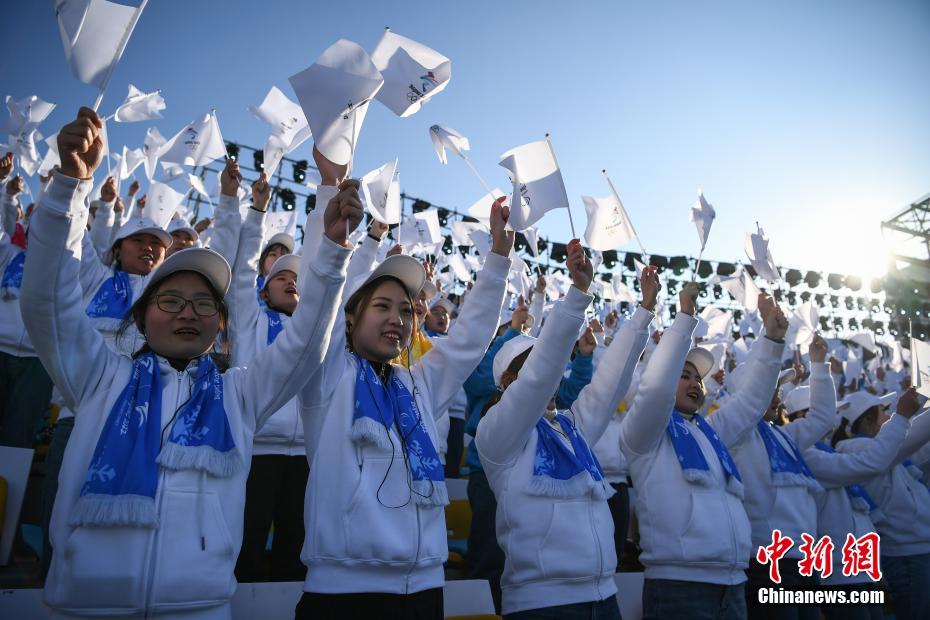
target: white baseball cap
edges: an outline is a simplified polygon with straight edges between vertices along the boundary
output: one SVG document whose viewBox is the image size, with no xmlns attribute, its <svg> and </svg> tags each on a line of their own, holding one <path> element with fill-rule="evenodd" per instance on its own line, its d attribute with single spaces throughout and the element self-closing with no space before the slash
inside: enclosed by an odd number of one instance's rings
<svg viewBox="0 0 930 620">
<path fill-rule="evenodd" d="M 170 234 L 151 219 L 147 217 L 133 217 L 121 226 L 114 240 L 114 244 L 119 241 L 136 234 L 150 234 L 160 239 L 166 248 L 172 246 L 173 240 Z"/>
<path fill-rule="evenodd" d="M 688 353 L 685 362 L 690 363 L 697 369 L 699 375 L 703 379 L 712 371 L 715 366 L 715 360 L 713 354 L 709 351 L 701 347 L 694 347 Z"/>
<path fill-rule="evenodd" d="M 301 261 L 301 257 L 293 254 L 286 254 L 277 258 L 265 278 L 263 288 L 267 287 L 268 282 L 278 273 L 282 271 L 290 271 L 299 276 L 299 269 Z"/>
<path fill-rule="evenodd" d="M 455 309 L 455 305 L 446 297 L 441 297 L 433 301 L 430 305 L 430 309 L 438 306 L 446 309 L 450 316 L 451 316 Z"/>
<path fill-rule="evenodd" d="M 787 414 L 793 414 L 806 409 L 810 408 L 811 403 L 810 386 L 800 386 L 790 391 L 783 400 Z"/>
<path fill-rule="evenodd" d="M 266 243 L 263 249 L 263 251 L 275 244 L 279 244 L 284 246 L 293 254 L 296 243 L 295 238 L 286 233 L 277 233 L 270 238 Z"/>
<path fill-rule="evenodd" d="M 229 287 L 231 276 L 231 270 L 229 264 L 218 252 L 205 248 L 187 248 L 177 252 L 166 258 L 154 272 L 146 287 L 146 291 L 174 273 L 185 271 L 191 271 L 199 274 L 206 278 L 216 290 L 225 297 Z"/>
<path fill-rule="evenodd" d="M 353 282 L 349 284 L 349 298 L 370 282 L 382 277 L 393 277 L 400 281 L 411 297 L 415 299 L 426 281 L 426 273 L 422 264 L 416 259 L 410 256 L 398 254 L 387 258 L 383 261 L 371 272 L 358 278 Z"/>
<path fill-rule="evenodd" d="M 866 391 L 862 390 L 847 395 L 838 405 L 839 413 L 851 425 L 862 415 L 869 409 L 877 405 L 889 405 L 894 402 L 896 396 L 896 392 L 890 392 L 882 396 L 877 396 Z"/>
<path fill-rule="evenodd" d="M 186 232 L 192 236 L 199 248 L 200 238 L 199 234 L 195 228 L 182 218 L 172 218 L 168 224 L 167 231 L 169 234 L 177 231 L 182 231 Z"/>
<path fill-rule="evenodd" d="M 500 385 L 502 376 L 514 359 L 532 347 L 538 339 L 522 334 L 515 336 L 502 345 L 494 357 L 492 365 L 492 369 L 494 380 L 496 385 Z"/>
</svg>

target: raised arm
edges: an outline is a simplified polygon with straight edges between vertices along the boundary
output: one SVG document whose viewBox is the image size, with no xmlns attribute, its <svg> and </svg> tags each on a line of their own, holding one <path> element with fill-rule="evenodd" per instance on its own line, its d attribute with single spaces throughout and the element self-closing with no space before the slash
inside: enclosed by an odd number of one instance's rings
<svg viewBox="0 0 930 620">
<path fill-rule="evenodd" d="M 230 265 L 234 265 L 237 259 L 238 246 L 242 217 L 239 208 L 238 190 L 241 177 L 238 164 L 235 160 L 227 159 L 225 167 L 220 177 L 221 189 L 220 199 L 214 210 L 213 229 L 210 246 L 215 251 L 225 258 Z"/>
<path fill-rule="evenodd" d="M 538 337 L 542 326 L 542 322 L 546 293 L 545 295 L 546 281 L 544 276 L 538 275 L 534 293 L 529 308 L 529 315 L 533 317 L 533 325 L 531 329 L 531 335 Z"/>
<path fill-rule="evenodd" d="M 12 237 L 15 231 L 15 227 L 17 220 L 18 211 L 20 206 L 18 195 L 21 193 L 24 182 L 22 178 L 18 175 L 7 181 L 2 191 L 2 212 L 0 212 L 0 220 L 3 232 Z M 4 166 L 4 162 L 9 158 L 11 160 L 9 155 L 0 160 L 0 180 L 6 177 L 9 173 L 10 166 Z M 2 173 L 6 169 L 6 174 Z"/>
<path fill-rule="evenodd" d="M 810 408 L 806 417 L 797 419 L 781 428 L 794 440 L 798 448 L 802 451 L 811 446 L 833 428 L 833 424 L 836 418 L 836 393 L 829 367 L 826 361 L 827 345 L 823 338 L 817 335 L 810 347 L 811 372 L 810 379 Z"/>
<path fill-rule="evenodd" d="M 829 452 L 811 446 L 804 451 L 804 459 L 811 471 L 822 485 L 827 488 L 835 488 L 857 483 L 885 472 L 893 465 L 898 449 L 906 434 L 911 422 L 906 416 L 895 415 L 881 427 L 878 434 L 870 440 L 861 442 L 863 450 L 849 453 Z"/>
<path fill-rule="evenodd" d="M 895 465 L 913 456 L 915 452 L 922 449 L 930 440 L 930 412 L 926 409 L 921 411 L 918 394 L 914 388 L 909 388 L 899 398 L 896 408 L 898 414 L 912 419 L 911 427 L 900 447 L 895 460 Z"/>
<path fill-rule="evenodd" d="M 271 189 L 263 172 L 261 178 L 252 186 L 253 202 L 241 227 L 235 261 L 233 265 L 231 287 L 228 295 L 230 319 L 230 340 L 235 354 L 238 340 L 253 332 L 261 317 L 261 313 L 255 289 L 266 211 Z M 253 360 L 241 360 L 242 365 L 250 365 Z"/>
<path fill-rule="evenodd" d="M 115 224 L 116 186 L 115 180 L 111 175 L 105 181 L 101 189 L 100 200 L 92 202 L 90 206 L 95 208 L 95 215 L 90 230 L 90 237 L 96 254 L 101 257 L 112 248 L 112 241 L 116 233 L 114 229 Z"/>
<path fill-rule="evenodd" d="M 62 162 L 61 169 L 53 173 L 53 178 L 32 217 L 29 243 L 21 291 L 22 318 L 39 358 L 68 404 L 74 407 L 96 388 L 109 369 L 120 362 L 120 356 L 109 351 L 100 335 L 84 313 L 83 295 L 79 281 L 87 212 L 84 202 L 92 187 L 92 174 L 101 161 L 103 147 L 99 134 L 101 123 L 97 114 L 86 108 L 81 108 L 77 120 L 65 126 L 58 134 L 58 144 Z"/>
<path fill-rule="evenodd" d="M 583 389 L 590 384 L 594 373 L 593 356 L 596 340 L 587 328 L 578 341 L 578 349 L 572 362 L 569 376 L 561 382 L 556 397 L 556 406 L 560 409 L 568 409 L 573 405 Z"/>
</svg>

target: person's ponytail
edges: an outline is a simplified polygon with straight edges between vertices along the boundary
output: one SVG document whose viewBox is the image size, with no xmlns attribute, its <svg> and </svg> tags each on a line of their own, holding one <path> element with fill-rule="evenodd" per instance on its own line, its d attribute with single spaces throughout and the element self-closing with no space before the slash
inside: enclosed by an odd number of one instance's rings
<svg viewBox="0 0 930 620">
<path fill-rule="evenodd" d="M 843 440 L 849 438 L 849 435 L 846 429 L 848 423 L 846 418 L 841 418 L 839 425 L 833 434 L 831 438 L 831 446 L 835 448 L 838 443 Z"/>
</svg>

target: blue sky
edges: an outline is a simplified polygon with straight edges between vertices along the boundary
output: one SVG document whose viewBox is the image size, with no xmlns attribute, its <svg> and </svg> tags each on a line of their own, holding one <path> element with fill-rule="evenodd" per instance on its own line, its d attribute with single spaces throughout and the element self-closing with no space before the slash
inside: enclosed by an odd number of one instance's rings
<svg viewBox="0 0 930 620">
<path fill-rule="evenodd" d="M 162 89 L 168 106 L 157 126 L 168 137 L 193 118 L 215 106 L 226 139 L 261 147 L 268 128 L 246 111 L 275 84 L 294 99 L 287 77 L 307 67 L 337 38 L 351 38 L 371 52 L 385 26 L 437 49 L 452 60 L 452 84 L 413 117 L 400 120 L 378 103 L 369 111 L 358 147 L 355 170 L 360 174 L 398 156 L 403 190 L 442 205 L 466 207 L 484 194 L 480 185 L 459 159 L 442 167 L 432 149 L 426 129 L 434 122 L 456 128 L 472 140 L 471 159 L 492 185 L 507 183 L 497 157 L 506 150 L 551 133 L 581 234 L 585 222 L 581 194 L 604 196 L 610 192 L 599 171 L 606 166 L 649 252 L 696 255 L 700 246 L 688 213 L 700 187 L 719 214 L 704 255 L 713 260 L 744 260 L 744 236 L 758 221 L 769 234 L 775 260 L 785 266 L 867 274 L 882 270 L 885 250 L 878 222 L 930 190 L 930 53 L 930 3 L 921 0 L 885 2 L 851 0 L 740 2 L 359 2 L 353 3 L 151 0 L 114 75 L 101 110 L 109 114 L 122 99 L 130 82 L 144 90 Z M 95 89 L 77 82 L 66 65 L 50 0 L 8 4 L 0 28 L 0 80 L 4 92 L 17 98 L 34 94 L 60 105 L 40 129 L 49 135 L 95 97 Z M 140 147 L 148 122 L 110 126 L 111 142 Z M 542 233 L 564 242 L 569 236 L 567 215 L 553 211 L 541 222 Z M 293 155 L 309 159 L 309 143 Z"/>
</svg>

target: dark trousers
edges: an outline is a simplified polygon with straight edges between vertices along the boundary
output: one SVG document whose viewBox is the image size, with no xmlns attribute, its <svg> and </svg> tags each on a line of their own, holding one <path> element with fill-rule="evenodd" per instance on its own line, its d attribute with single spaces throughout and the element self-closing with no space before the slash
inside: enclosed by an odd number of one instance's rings
<svg viewBox="0 0 930 620">
<path fill-rule="evenodd" d="M 744 584 L 730 586 L 706 583 L 660 579 L 645 579 L 643 591 L 643 620 L 746 620 L 747 616 L 744 589 Z"/>
<path fill-rule="evenodd" d="M 445 470 L 445 478 L 459 478 L 460 474 L 462 454 L 464 450 L 464 431 L 465 421 L 462 419 L 450 418 L 450 424 L 447 436 L 447 446 Z"/>
<path fill-rule="evenodd" d="M 46 458 L 46 471 L 42 489 L 42 501 L 41 512 L 43 535 L 43 555 L 41 565 L 41 573 L 43 581 L 47 575 L 52 555 L 52 550 L 49 537 L 49 530 L 51 517 L 58 488 L 58 479 L 64 453 L 74 425 L 74 418 L 70 417 L 58 420 L 52 433 L 51 441 Z"/>
<path fill-rule="evenodd" d="M 776 605 L 759 603 L 758 588 L 777 588 L 782 587 L 788 589 L 799 586 L 810 587 L 815 587 L 819 585 L 819 578 L 815 576 L 807 577 L 799 575 L 798 559 L 785 557 L 779 561 L 780 584 L 776 584 L 769 579 L 769 565 L 763 565 L 753 559 L 750 564 L 747 574 L 748 581 L 745 588 L 748 613 L 750 620 L 819 620 L 820 616 L 819 607 L 814 605 L 808 606 Z"/>
<path fill-rule="evenodd" d="M 252 457 L 252 464 L 247 483 L 242 546 L 235 571 L 237 579 L 242 582 L 265 581 L 303 581 L 307 568 L 300 562 L 300 553 L 304 539 L 303 505 L 309 471 L 306 456 L 261 455 Z M 274 527 L 270 568 L 265 564 L 265 553 L 267 539 L 272 523 Z"/>
<path fill-rule="evenodd" d="M 325 594 L 304 592 L 295 610 L 295 620 L 340 620 L 369 618 L 383 620 L 442 620 L 444 613 L 442 588 L 436 588 L 407 595 L 382 593 Z"/>
<path fill-rule="evenodd" d="M 468 499 L 472 509 L 472 519 L 469 533 L 466 563 L 466 572 L 469 579 L 485 579 L 489 581 L 496 610 L 500 613 L 501 597 L 500 580 L 504 569 L 505 555 L 497 543 L 495 522 L 497 503 L 483 470 L 473 470 L 470 474 L 467 487 Z"/>
<path fill-rule="evenodd" d="M 881 563 L 884 579 L 888 587 L 894 607 L 895 619 L 900 620 L 925 620 L 930 617 L 930 554 L 907 556 L 881 556 Z"/>
<path fill-rule="evenodd" d="M 611 483 L 611 487 L 617 492 L 612 497 L 607 500 L 608 505 L 614 524 L 614 538 L 617 560 L 617 569 L 619 573 L 620 561 L 623 555 L 630 518 L 630 507 L 628 486 L 624 483 Z"/>
<path fill-rule="evenodd" d="M 561 605 L 544 608 L 526 610 L 503 616 L 505 620 L 622 620 L 616 596 L 599 601 Z"/>
<path fill-rule="evenodd" d="M 19 357 L 0 352 L 0 446 L 27 448 L 33 448 L 36 435 L 40 428 L 43 416 L 48 409 L 52 388 L 52 381 L 37 357 Z"/>
</svg>

